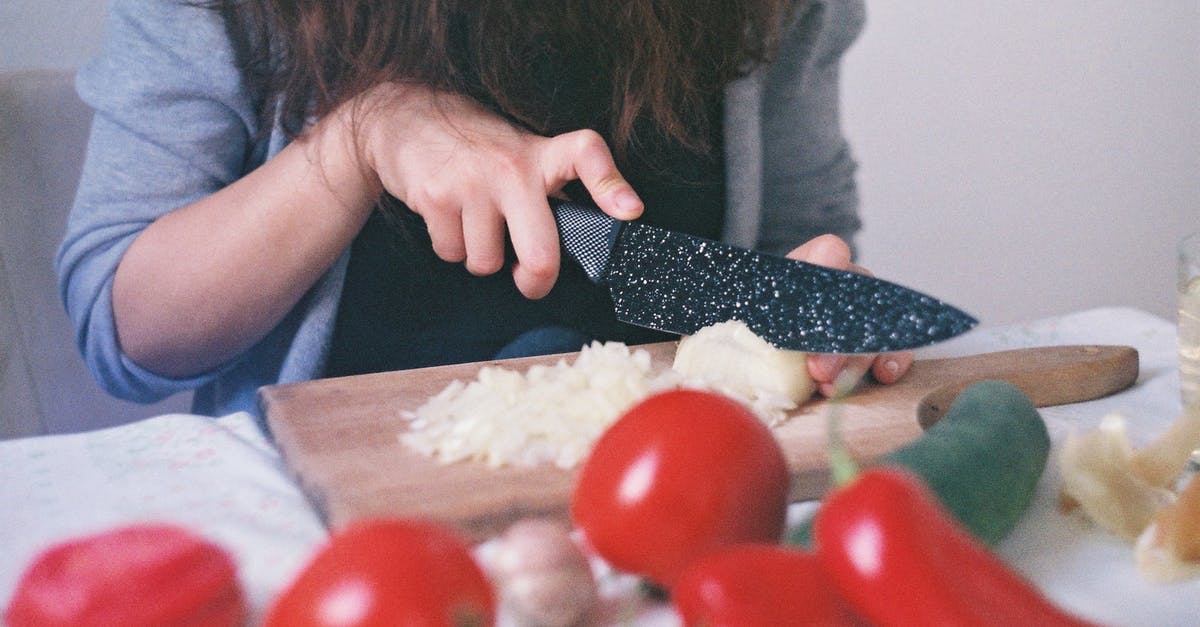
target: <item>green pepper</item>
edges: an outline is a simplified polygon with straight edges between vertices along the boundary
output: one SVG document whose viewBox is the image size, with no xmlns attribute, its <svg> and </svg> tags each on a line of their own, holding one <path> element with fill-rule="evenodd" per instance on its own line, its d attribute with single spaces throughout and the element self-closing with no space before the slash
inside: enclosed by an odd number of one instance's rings
<svg viewBox="0 0 1200 627">
<path fill-rule="evenodd" d="M 968 530 L 986 543 L 994 545 L 1007 535 L 1029 507 L 1049 456 L 1050 440 L 1043 420 L 1027 396 L 1011 384 L 1001 381 L 983 381 L 969 386 L 959 395 L 943 418 L 928 428 L 921 438 L 879 460 L 879 464 L 907 468 L 927 484 L 944 507 Z M 804 546 L 811 544 L 811 519 L 789 531 L 788 542 Z"/>
</svg>

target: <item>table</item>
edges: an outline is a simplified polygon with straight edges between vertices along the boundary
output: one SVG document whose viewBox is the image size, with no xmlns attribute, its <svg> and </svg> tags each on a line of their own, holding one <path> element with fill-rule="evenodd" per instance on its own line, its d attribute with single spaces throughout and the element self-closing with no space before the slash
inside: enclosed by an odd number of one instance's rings
<svg viewBox="0 0 1200 627">
<path fill-rule="evenodd" d="M 0 587 L 0 607 L 6 606 L 25 564 L 48 545 L 70 537 L 134 521 L 159 520 L 183 524 L 227 548 L 237 559 L 241 578 L 256 618 L 296 573 L 327 534 L 320 520 L 252 416 L 242 413 L 217 418 L 172 414 L 93 432 L 0 442 Z M 998 549 L 1003 558 L 1044 590 L 1057 603 L 1081 615 L 1107 624 L 1150 627 L 1196 624 L 1200 615 L 1200 580 L 1168 585 L 1147 583 L 1136 574 L 1131 547 L 1076 518 L 1056 511 L 1058 475 L 1053 456 L 1030 512 Z M 1126 344 L 1139 349 L 1142 373 L 1134 387 L 1110 398 L 1041 410 L 1056 446 L 1070 431 L 1094 428 L 1108 412 L 1126 416 L 1135 446 L 1150 440 L 1164 429 L 1180 412 L 1174 324 L 1148 313 L 1130 308 L 1100 308 L 1019 324 L 976 330 L 957 339 L 921 351 L 917 357 L 944 357 L 1015 348 L 1060 344 Z M 636 624 L 672 626 L 678 622 L 669 608 L 643 603 Z M 605 584 L 606 599 L 616 605 L 633 587 L 628 579 L 616 578 Z M 802 516 L 814 504 L 796 504 L 791 515 Z"/>
</svg>

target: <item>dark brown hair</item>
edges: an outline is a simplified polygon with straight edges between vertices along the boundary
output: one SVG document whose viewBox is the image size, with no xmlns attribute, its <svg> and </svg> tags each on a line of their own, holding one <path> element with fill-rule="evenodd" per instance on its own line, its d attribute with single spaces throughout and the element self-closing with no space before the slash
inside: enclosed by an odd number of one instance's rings
<svg viewBox="0 0 1200 627">
<path fill-rule="evenodd" d="M 244 70 L 261 92 L 262 102 L 279 102 L 282 127 L 294 137 L 312 116 L 321 116 L 368 88 L 385 81 L 412 81 L 450 92 L 468 95 L 530 130 L 547 136 L 589 125 L 606 137 L 619 157 L 634 138 L 634 124 L 643 119 L 661 134 L 696 150 L 706 147 L 711 97 L 721 86 L 769 57 L 790 0 L 217 0 L 243 47 Z M 538 78 L 564 71 L 575 72 L 585 91 L 556 97 Z"/>
</svg>

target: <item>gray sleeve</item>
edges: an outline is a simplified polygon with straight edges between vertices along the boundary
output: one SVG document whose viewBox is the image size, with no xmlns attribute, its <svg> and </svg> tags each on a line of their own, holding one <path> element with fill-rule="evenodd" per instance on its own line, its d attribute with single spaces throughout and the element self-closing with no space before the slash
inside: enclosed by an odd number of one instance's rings
<svg viewBox="0 0 1200 627">
<path fill-rule="evenodd" d="M 842 130 L 840 117 L 839 66 L 843 54 L 862 30 L 865 9 L 862 0 L 827 0 L 806 4 L 785 37 L 776 62 L 769 69 L 765 83 L 762 107 L 763 123 L 763 210 L 757 247 L 782 254 L 817 235 L 832 233 L 851 241 L 861 225 L 858 216 L 858 198 L 855 177 L 856 164 Z"/>
<path fill-rule="evenodd" d="M 243 89 L 224 24 L 218 12 L 193 7 L 180 0 L 112 0 L 106 24 L 106 39 L 102 51 L 79 71 L 76 82 L 79 95 L 95 112 L 78 192 L 56 260 L 60 291 L 86 363 L 102 386 L 115 396 L 147 403 L 205 382 L 212 374 L 185 380 L 167 380 L 139 367 L 121 353 L 114 326 L 111 293 L 114 272 L 125 251 L 140 232 L 160 216 L 206 196 L 236 180 L 247 171 L 257 129 L 253 103 Z"/>
</svg>

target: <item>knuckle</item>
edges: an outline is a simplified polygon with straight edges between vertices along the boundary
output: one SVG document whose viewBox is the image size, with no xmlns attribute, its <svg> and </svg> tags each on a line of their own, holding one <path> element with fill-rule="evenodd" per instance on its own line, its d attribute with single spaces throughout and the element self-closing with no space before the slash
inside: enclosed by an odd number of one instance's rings
<svg viewBox="0 0 1200 627">
<path fill-rule="evenodd" d="M 434 212 L 440 212 L 459 211 L 461 204 L 458 192 L 454 186 L 426 180 L 423 184 L 411 186 L 406 197 L 401 199 L 411 209 L 419 214 L 424 215 Z"/>
<path fill-rule="evenodd" d="M 466 260 L 465 267 L 468 272 L 476 276 L 485 276 L 493 274 L 499 271 L 503 264 L 503 259 L 499 256 L 487 254 L 488 255 L 469 255 Z"/>
<path fill-rule="evenodd" d="M 585 158 L 598 158 L 609 159 L 611 154 L 607 144 L 601 135 L 597 132 L 591 129 L 583 129 L 574 132 L 573 145 L 577 154 Z"/>
<path fill-rule="evenodd" d="M 437 206 L 434 195 L 430 193 L 428 188 L 423 186 L 411 190 L 401 199 L 411 210 L 420 215 L 426 215 L 433 208 Z"/>
<path fill-rule="evenodd" d="M 491 169 L 496 176 L 506 180 L 523 180 L 527 179 L 532 168 L 530 161 L 524 154 L 518 151 L 500 151 L 489 159 Z"/>
<path fill-rule="evenodd" d="M 521 260 L 523 272 L 528 276 L 536 280 L 548 280 L 556 278 L 558 273 L 558 265 L 555 258 L 551 255 L 541 251 L 529 254 Z"/>
<path fill-rule="evenodd" d="M 434 251 L 437 256 L 444 261 L 452 263 L 459 263 L 466 260 L 466 253 L 462 245 L 458 244 L 450 244 L 442 242 L 434 241 L 433 246 Z"/>
</svg>

